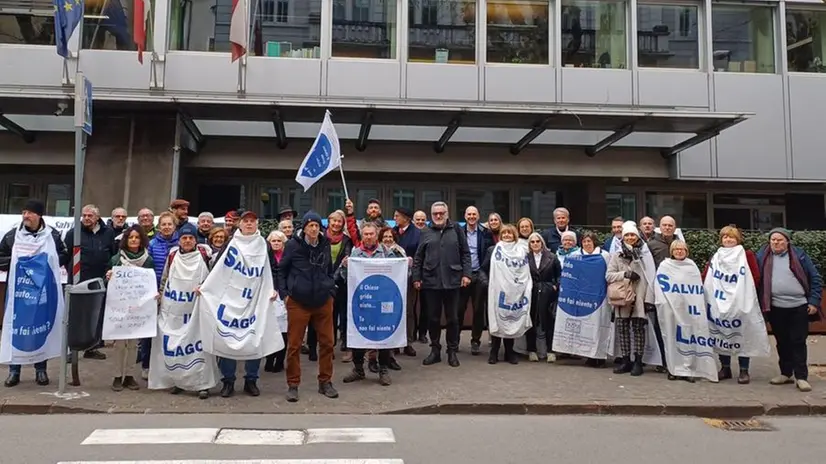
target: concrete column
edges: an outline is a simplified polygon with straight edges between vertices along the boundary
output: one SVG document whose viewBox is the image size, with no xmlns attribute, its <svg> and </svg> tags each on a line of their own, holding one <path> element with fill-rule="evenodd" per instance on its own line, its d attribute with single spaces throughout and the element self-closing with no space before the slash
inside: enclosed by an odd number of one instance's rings
<svg viewBox="0 0 826 464">
<path fill-rule="evenodd" d="M 94 121 L 94 134 L 87 142 L 83 192 L 83 204 L 96 204 L 106 216 L 113 208 L 123 205 L 128 199 L 128 213 L 134 216 L 141 207 L 148 207 L 157 213 L 168 208 L 172 182 L 172 169 L 175 122 L 174 115 L 161 114 L 157 115 L 135 115 L 133 142 L 131 149 L 131 164 L 127 170 L 130 148 L 131 116 L 99 118 Z"/>
</svg>

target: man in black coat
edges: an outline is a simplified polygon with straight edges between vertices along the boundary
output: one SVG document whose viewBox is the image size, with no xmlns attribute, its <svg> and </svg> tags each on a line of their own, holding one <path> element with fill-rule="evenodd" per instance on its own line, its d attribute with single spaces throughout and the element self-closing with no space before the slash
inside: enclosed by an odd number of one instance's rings
<svg viewBox="0 0 826 464">
<path fill-rule="evenodd" d="M 459 336 L 458 308 L 461 288 L 466 287 L 470 284 L 472 274 L 470 253 L 466 237 L 461 228 L 448 219 L 448 206 L 443 202 L 435 202 L 431 208 L 431 225 L 423 229 L 420 244 L 413 260 L 412 280 L 416 289 L 420 290 L 429 312 L 429 329 L 431 341 L 431 353 L 423 360 L 423 365 L 430 365 L 441 362 L 441 318 L 443 310 L 446 318 L 446 338 L 448 362 L 451 367 L 458 367 L 459 363 L 457 355 Z"/>
<path fill-rule="evenodd" d="M 15 244 L 17 230 L 24 229 L 26 233 L 36 237 L 39 233 L 44 233 L 47 229 L 42 217 L 45 210 L 44 204 L 38 200 L 28 200 L 22 211 L 22 221 L 19 226 L 7 232 L 0 241 L 0 271 L 9 272 L 12 259 L 12 251 Z M 61 239 L 60 234 L 56 229 L 50 228 L 51 234 L 54 241 L 59 263 L 62 267 L 69 262 L 69 255 Z M 42 361 L 34 364 L 36 375 L 36 384 L 43 386 L 50 384 L 46 371 L 47 367 L 47 361 Z M 8 377 L 4 383 L 7 388 L 19 385 L 21 369 L 21 365 L 10 365 Z M 11 291 L 12 287 L 8 286 L 6 291 Z"/>
<path fill-rule="evenodd" d="M 80 282 L 97 278 L 104 279 L 110 259 L 118 252 L 115 248 L 115 238 L 113 230 L 107 226 L 100 217 L 99 209 L 94 205 L 87 205 L 82 208 L 81 221 L 81 227 Z M 106 359 L 106 355 L 98 351 L 99 345 L 84 352 L 84 358 L 102 360 Z M 74 247 L 74 228 L 67 232 L 65 240 L 66 248 L 71 253 Z M 67 272 L 71 280 L 73 275 L 71 264 L 67 264 Z"/>
<path fill-rule="evenodd" d="M 485 309 L 487 297 L 486 288 L 479 280 L 479 270 L 489 248 L 494 245 L 492 234 L 479 223 L 479 212 L 475 206 L 469 206 L 465 212 L 466 225 L 463 229 L 467 240 L 471 259 L 471 281 L 469 285 L 461 289 L 458 313 L 460 329 L 464 323 L 465 315 L 469 302 L 472 306 L 471 354 L 476 355 L 480 354 L 481 336 L 485 326 Z"/>
<path fill-rule="evenodd" d="M 404 249 L 407 257 L 412 259 L 418 247 L 421 237 L 421 231 L 412 224 L 412 219 L 413 213 L 410 209 L 403 207 L 395 208 L 394 215 L 394 220 L 397 224 L 392 228 L 398 236 L 398 245 Z M 408 286 L 406 297 L 407 299 L 407 315 L 406 319 L 407 327 L 407 345 L 404 349 L 404 354 L 413 357 L 417 354 L 413 346 L 413 342 L 416 341 L 416 304 L 419 303 L 420 312 L 424 309 L 419 297 L 419 291 L 414 288 L 411 281 Z"/>
</svg>

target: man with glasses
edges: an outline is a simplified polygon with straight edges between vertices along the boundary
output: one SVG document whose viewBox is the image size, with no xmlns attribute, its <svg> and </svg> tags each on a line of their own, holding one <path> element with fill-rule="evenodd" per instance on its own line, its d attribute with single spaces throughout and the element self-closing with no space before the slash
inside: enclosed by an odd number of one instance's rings
<svg viewBox="0 0 826 464">
<path fill-rule="evenodd" d="M 451 367 L 459 367 L 459 361 L 457 355 L 459 336 L 458 308 L 460 297 L 460 289 L 469 286 L 472 277 L 471 258 L 467 238 L 460 227 L 449 220 L 447 204 L 443 202 L 435 202 L 431 208 L 431 225 L 422 230 L 421 240 L 413 261 L 412 278 L 415 289 L 420 290 L 429 314 L 429 329 L 431 341 L 431 353 L 423 360 L 423 365 L 431 365 L 441 362 L 441 319 L 443 311 L 446 319 L 446 339 L 448 363 Z"/>
<path fill-rule="evenodd" d="M 154 236 L 156 232 L 154 222 L 154 215 L 153 211 L 148 208 L 144 208 L 138 211 L 138 224 L 142 227 L 148 238 L 150 241 Z"/>
<path fill-rule="evenodd" d="M 459 328 L 463 325 L 468 303 L 470 302 L 472 310 L 471 354 L 475 356 L 480 353 L 481 341 L 481 336 L 485 326 L 485 305 L 487 293 L 484 285 L 479 282 L 479 270 L 489 248 L 494 245 L 491 233 L 479 223 L 479 210 L 474 206 L 468 206 L 465 212 L 465 218 L 466 224 L 463 230 L 466 236 L 470 252 L 472 276 L 470 284 L 461 290 L 461 294 L 458 312 Z"/>
<path fill-rule="evenodd" d="M 107 222 L 107 226 L 112 229 L 114 237 L 114 248 L 115 250 L 119 249 L 122 234 L 127 227 L 126 221 L 127 219 L 127 211 L 122 207 L 117 207 L 111 211 L 111 217 Z"/>
</svg>

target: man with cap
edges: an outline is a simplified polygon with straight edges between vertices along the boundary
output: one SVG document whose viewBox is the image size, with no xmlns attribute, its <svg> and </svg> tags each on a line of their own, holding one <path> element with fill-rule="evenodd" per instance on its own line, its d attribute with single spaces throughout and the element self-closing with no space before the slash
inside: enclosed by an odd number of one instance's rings
<svg viewBox="0 0 826 464">
<path fill-rule="evenodd" d="M 238 227 L 237 228 L 237 223 L 240 219 L 240 213 L 236 210 L 231 210 L 226 213 L 224 220 L 224 228 L 227 232 L 229 240 L 233 236 Z"/>
<path fill-rule="evenodd" d="M 393 228 L 398 236 L 398 245 L 404 249 L 407 257 L 412 259 L 418 247 L 421 234 L 421 231 L 412 224 L 412 219 L 413 213 L 410 209 L 403 207 L 395 208 L 394 215 L 394 220 L 397 225 Z M 412 345 L 416 338 L 416 302 L 419 301 L 419 293 L 413 286 L 412 281 L 408 282 L 407 297 L 407 338 L 408 344 L 403 353 L 409 356 L 416 356 L 416 352 Z"/>
<path fill-rule="evenodd" d="M 42 219 L 45 209 L 44 204 L 38 200 L 31 199 L 27 201 L 22 211 L 22 221 L 20 225 L 6 233 L 0 242 L 0 271 L 10 272 L 13 250 L 15 246 L 16 236 L 19 231 L 34 238 L 41 234 L 50 234 L 55 246 L 58 261 L 61 266 L 66 265 L 69 261 L 70 256 L 57 230 L 47 226 Z M 49 385 L 49 379 L 46 372 L 47 362 L 42 361 L 34 364 L 36 383 L 42 386 Z M 13 387 L 20 383 L 21 365 L 9 365 L 9 375 L 4 384 L 7 387 Z"/>
<path fill-rule="evenodd" d="M 170 203 L 169 210 L 175 215 L 177 228 L 180 229 L 183 225 L 188 223 L 188 209 L 190 204 L 188 201 L 181 199 L 175 199 Z"/>
<path fill-rule="evenodd" d="M 288 318 L 287 376 L 288 390 L 286 398 L 288 402 L 298 402 L 298 389 L 301 379 L 300 352 L 307 326 L 312 324 L 317 334 L 319 344 L 318 381 L 318 392 L 329 398 L 338 398 L 338 393 L 332 385 L 334 338 L 333 300 L 336 292 L 330 242 L 321 231 L 321 216 L 311 210 L 304 215 L 301 228 L 303 232 L 301 237 L 287 241 L 281 260 L 278 265 L 276 281 L 278 292 L 285 301 Z"/>
<path fill-rule="evenodd" d="M 282 221 L 287 220 L 295 222 L 295 220 L 298 214 L 291 206 L 285 205 L 280 208 L 277 218 L 278 222 Z"/>
</svg>

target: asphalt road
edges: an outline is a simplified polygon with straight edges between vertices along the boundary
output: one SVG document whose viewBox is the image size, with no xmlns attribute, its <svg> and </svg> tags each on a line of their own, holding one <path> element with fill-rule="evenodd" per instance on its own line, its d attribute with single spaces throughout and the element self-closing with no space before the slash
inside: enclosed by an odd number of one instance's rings
<svg viewBox="0 0 826 464">
<path fill-rule="evenodd" d="M 116 415 L 0 416 L 0 461 L 4 464 L 110 463 L 173 464 L 418 464 L 541 463 L 618 463 L 641 464 L 671 462 L 714 462 L 759 464 L 824 463 L 826 418 L 815 417 L 766 419 L 777 430 L 765 432 L 732 432 L 710 427 L 702 419 L 677 417 L 553 416 L 372 416 L 335 415 Z M 125 431 L 117 429 L 150 429 Z"/>
</svg>

